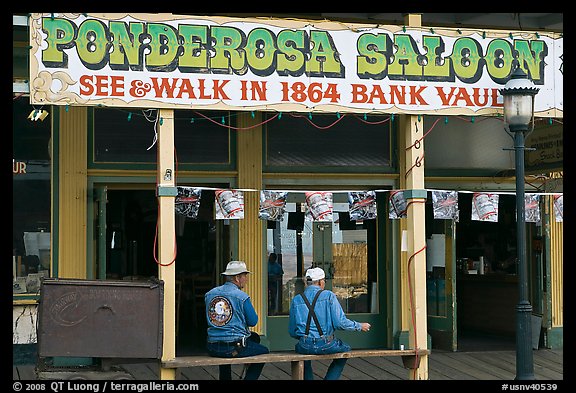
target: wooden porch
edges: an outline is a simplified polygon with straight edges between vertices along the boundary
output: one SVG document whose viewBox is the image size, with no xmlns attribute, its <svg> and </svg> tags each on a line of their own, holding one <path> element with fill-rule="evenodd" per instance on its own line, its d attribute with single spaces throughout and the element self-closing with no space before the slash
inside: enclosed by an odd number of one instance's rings
<svg viewBox="0 0 576 393">
<path fill-rule="evenodd" d="M 453 352 L 433 350 L 429 358 L 429 380 L 514 380 L 516 356 L 513 348 L 504 350 L 470 350 Z M 349 359 L 340 380 L 409 380 L 408 370 L 403 367 L 401 357 L 371 357 Z M 563 380 L 563 349 L 556 350 L 540 349 L 534 351 L 534 373 L 537 381 L 548 380 Z M 207 366 L 204 367 L 181 368 L 177 370 L 177 380 L 218 380 L 218 366 Z M 124 365 L 123 368 L 138 380 L 158 380 L 158 363 L 141 363 L 137 364 Z M 271 363 L 265 365 L 260 380 L 291 380 L 291 374 L 290 363 Z M 24 366 L 13 366 L 13 380 L 31 380 L 36 379 L 33 364 Z M 313 363 L 316 378 L 320 380 L 325 373 L 330 361 L 318 360 Z M 238 379 L 243 371 L 243 365 L 233 365 L 233 379 Z"/>
</svg>

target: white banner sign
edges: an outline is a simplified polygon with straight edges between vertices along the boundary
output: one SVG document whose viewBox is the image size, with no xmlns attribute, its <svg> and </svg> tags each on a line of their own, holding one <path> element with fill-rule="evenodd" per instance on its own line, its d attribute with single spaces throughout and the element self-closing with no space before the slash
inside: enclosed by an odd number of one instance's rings
<svg viewBox="0 0 576 393">
<path fill-rule="evenodd" d="M 241 110 L 268 110 L 302 112 L 411 113 L 426 114 L 483 115 L 503 112 L 500 91 L 518 63 L 541 91 L 536 97 L 535 110 L 537 116 L 563 117 L 563 39 L 561 34 L 505 31 L 349 24 L 325 21 L 187 16 L 159 14 L 46 14 L 30 15 L 30 95 L 32 104 L 88 105 L 151 108 Z"/>
</svg>

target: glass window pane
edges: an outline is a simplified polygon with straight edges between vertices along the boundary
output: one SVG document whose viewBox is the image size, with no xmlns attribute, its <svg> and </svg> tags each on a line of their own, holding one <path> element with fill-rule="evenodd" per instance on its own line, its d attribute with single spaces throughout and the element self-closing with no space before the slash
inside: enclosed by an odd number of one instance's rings
<svg viewBox="0 0 576 393">
<path fill-rule="evenodd" d="M 150 110 L 94 108 L 94 162 L 123 163 L 155 163 L 157 159 L 155 121 L 157 112 Z M 230 121 L 228 112 L 203 112 L 179 110 L 175 110 L 174 132 L 176 155 L 179 164 L 187 163 L 194 164 L 230 164 L 230 133 L 229 128 L 222 125 L 223 115 L 226 126 Z"/>
<path fill-rule="evenodd" d="M 228 112 L 204 112 L 177 110 L 175 113 L 175 141 L 179 163 L 229 164 L 230 158 L 229 149 L 230 151 L 230 129 L 223 125 L 229 125 L 230 121 Z M 221 124 L 223 115 L 225 124 Z M 201 112 L 205 117 L 199 115 Z"/>
<path fill-rule="evenodd" d="M 100 108 L 94 108 L 94 162 L 111 162 L 156 163 L 157 153 L 155 146 L 155 127 L 156 111 Z"/>
<path fill-rule="evenodd" d="M 335 166 L 358 167 L 374 166 L 384 168 L 390 167 L 390 122 L 388 116 L 368 116 L 365 120 L 359 116 L 351 115 L 342 116 L 339 121 L 337 115 L 315 115 L 311 120 L 307 116 L 285 115 L 280 120 L 275 119 L 265 124 L 267 142 L 266 151 L 266 165 L 271 166 Z"/>
<path fill-rule="evenodd" d="M 13 26 L 13 79 L 28 80 L 30 76 L 29 69 L 29 34 L 26 26 Z"/>
<path fill-rule="evenodd" d="M 333 291 L 338 298 L 343 308 L 346 313 L 370 312 L 370 302 L 368 289 L 371 284 L 368 280 L 368 229 L 363 229 L 362 225 L 352 225 L 351 229 L 341 229 L 339 223 L 333 226 L 333 241 L 332 248 L 334 271 L 334 277 L 332 281 Z M 341 216 L 341 212 L 336 214 Z M 376 287 L 374 284 L 374 291 Z"/>
<path fill-rule="evenodd" d="M 312 222 L 303 221 L 304 216 L 300 212 L 301 203 L 287 203 L 284 220 L 276 222 L 270 221 L 267 231 L 267 245 L 268 253 L 275 253 L 277 257 L 277 263 L 281 265 L 283 272 L 282 277 L 274 277 L 269 269 L 269 280 L 268 284 L 269 296 L 269 315 L 288 315 L 291 299 L 304 290 L 304 283 L 302 278 L 307 268 L 312 267 Z"/>
<path fill-rule="evenodd" d="M 350 221 L 348 212 L 334 212 L 333 223 L 319 223 L 305 220 L 305 215 L 301 212 L 303 203 L 286 203 L 286 212 L 282 221 L 268 221 L 267 238 L 267 247 L 268 255 L 275 254 L 277 267 L 268 261 L 268 316 L 288 315 L 291 299 L 303 291 L 305 284 L 302 278 L 308 268 L 318 266 L 323 268 L 327 276 L 326 287 L 335 293 L 345 313 L 378 313 L 377 301 L 376 234 L 375 220 L 367 220 L 362 222 Z M 335 208 L 339 205 L 341 210 L 347 208 L 346 203 L 336 203 Z"/>
</svg>

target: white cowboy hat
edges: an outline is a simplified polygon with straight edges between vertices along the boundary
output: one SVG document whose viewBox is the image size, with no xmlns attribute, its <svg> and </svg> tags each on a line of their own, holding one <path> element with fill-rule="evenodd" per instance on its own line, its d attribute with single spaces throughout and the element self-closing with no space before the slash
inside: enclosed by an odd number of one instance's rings
<svg viewBox="0 0 576 393">
<path fill-rule="evenodd" d="M 228 263 L 225 271 L 221 273 L 222 275 L 231 276 L 237 275 L 243 273 L 251 273 L 251 272 L 247 270 L 246 263 L 242 261 L 232 261 Z"/>
</svg>

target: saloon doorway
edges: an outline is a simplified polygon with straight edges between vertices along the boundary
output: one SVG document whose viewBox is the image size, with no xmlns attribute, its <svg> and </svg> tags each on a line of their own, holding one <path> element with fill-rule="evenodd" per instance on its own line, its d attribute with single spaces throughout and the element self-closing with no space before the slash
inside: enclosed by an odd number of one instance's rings
<svg viewBox="0 0 576 393">
<path fill-rule="evenodd" d="M 204 313 L 204 293 L 214 286 L 220 283 L 219 275 L 230 255 L 229 226 L 222 221 L 214 219 L 214 203 L 205 202 L 200 204 L 198 215 L 195 219 L 176 214 L 176 242 L 174 250 L 176 269 L 176 318 L 177 354 L 186 354 L 205 350 L 206 324 Z M 94 194 L 107 203 L 98 203 L 98 212 L 95 216 L 95 229 L 99 228 L 99 223 L 106 222 L 106 231 L 94 230 L 98 237 L 98 244 L 96 248 L 101 250 L 100 243 L 105 242 L 104 256 L 97 257 L 96 268 L 98 277 L 117 280 L 146 280 L 152 277 L 158 277 L 157 245 L 158 201 L 153 189 L 111 189 L 103 186 Z M 211 190 L 202 190 L 202 201 L 214 201 L 214 191 Z"/>
</svg>

